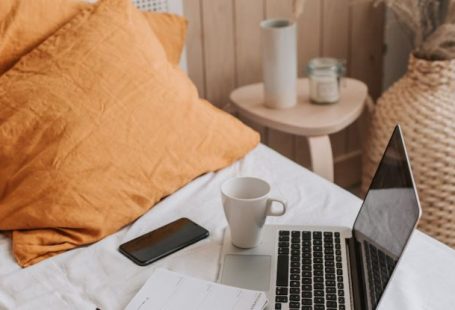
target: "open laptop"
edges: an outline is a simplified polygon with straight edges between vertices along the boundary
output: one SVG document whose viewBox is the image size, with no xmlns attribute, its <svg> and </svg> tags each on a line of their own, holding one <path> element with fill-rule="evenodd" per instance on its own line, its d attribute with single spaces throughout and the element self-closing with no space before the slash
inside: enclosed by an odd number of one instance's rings
<svg viewBox="0 0 455 310">
<path fill-rule="evenodd" d="M 376 309 L 413 231 L 414 231 L 421 213 L 420 205 L 400 127 L 396 126 L 376 172 L 352 230 L 341 227 L 320 227 L 269 225 L 264 226 L 261 242 L 256 248 L 246 250 L 233 247 L 227 230 L 223 247 L 222 268 L 219 279 L 221 283 L 241 287 L 265 291 L 269 299 L 268 309 L 312 309 L 316 310 L 329 309 Z"/>
</svg>

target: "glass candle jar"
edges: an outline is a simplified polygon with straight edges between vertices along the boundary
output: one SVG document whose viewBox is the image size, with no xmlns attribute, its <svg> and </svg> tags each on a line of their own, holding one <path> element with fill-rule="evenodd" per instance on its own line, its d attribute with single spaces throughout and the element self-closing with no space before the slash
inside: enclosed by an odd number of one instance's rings
<svg viewBox="0 0 455 310">
<path fill-rule="evenodd" d="M 313 58 L 308 64 L 306 68 L 306 72 L 309 82 L 309 95 L 311 102 L 318 104 L 326 104 L 338 102 L 340 98 L 340 80 L 345 72 L 345 66 L 343 62 L 334 58 Z"/>
</svg>

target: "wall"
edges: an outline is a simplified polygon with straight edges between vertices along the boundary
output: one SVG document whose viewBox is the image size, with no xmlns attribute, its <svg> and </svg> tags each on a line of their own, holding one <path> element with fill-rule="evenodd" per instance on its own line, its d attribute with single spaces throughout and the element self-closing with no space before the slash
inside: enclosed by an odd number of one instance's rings
<svg viewBox="0 0 455 310">
<path fill-rule="evenodd" d="M 242 85 L 261 81 L 261 55 L 259 22 L 263 19 L 274 17 L 291 17 L 292 0 L 184 0 L 184 12 L 189 21 L 189 28 L 187 46 L 188 68 L 190 76 L 196 84 L 201 95 L 220 107 L 227 107 L 231 90 Z M 369 86 L 370 92 L 375 98 L 381 92 L 382 56 L 383 9 L 373 8 L 368 0 L 307 0 L 305 11 L 298 21 L 298 40 L 299 76 L 303 76 L 303 68 L 310 58 L 321 55 L 346 59 L 348 63 L 348 75 L 363 80 Z M 342 186 L 350 186 L 359 182 L 361 165 L 360 156 L 360 130 L 359 121 L 345 130 L 331 136 L 335 160 L 335 181 Z M 263 142 L 304 166 L 310 167 L 308 150 L 305 139 L 252 125 L 262 133 Z"/>
</svg>

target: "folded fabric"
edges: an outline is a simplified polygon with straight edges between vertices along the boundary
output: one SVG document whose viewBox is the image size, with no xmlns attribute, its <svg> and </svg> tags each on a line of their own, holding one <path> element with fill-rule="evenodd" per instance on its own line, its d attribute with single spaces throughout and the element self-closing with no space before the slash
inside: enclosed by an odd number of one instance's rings
<svg viewBox="0 0 455 310">
<path fill-rule="evenodd" d="M 0 75 L 4 73 L 16 63 L 19 59 L 41 43 L 48 37 L 67 22 L 84 8 L 92 7 L 94 5 L 77 0 L 0 0 Z M 144 12 L 143 14 L 163 45 L 169 60 L 177 65 L 183 50 L 187 26 L 186 18 L 180 16 L 164 13 Z"/>
<path fill-rule="evenodd" d="M 161 44 L 143 16 L 128 0 L 103 0 L 96 6 L 84 9 L 40 45 L 24 57 L 0 79 L 0 230 L 11 230 L 14 256 L 21 266 L 27 266 L 80 245 L 92 243 L 114 232 L 139 217 L 161 199 L 175 191 L 199 175 L 225 167 L 243 156 L 259 142 L 258 134 L 227 113 L 198 98 L 196 89 L 187 76 L 168 60 Z"/>
</svg>

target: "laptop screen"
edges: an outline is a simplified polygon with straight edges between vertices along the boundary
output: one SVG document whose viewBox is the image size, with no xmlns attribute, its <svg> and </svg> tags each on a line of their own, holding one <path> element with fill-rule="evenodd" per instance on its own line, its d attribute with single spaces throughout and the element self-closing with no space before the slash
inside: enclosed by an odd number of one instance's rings
<svg viewBox="0 0 455 310">
<path fill-rule="evenodd" d="M 412 233 L 420 215 L 420 209 L 411 171 L 399 126 L 395 129 L 377 169 L 364 202 L 355 222 L 353 232 L 356 243 L 356 254 L 359 264 L 358 270 L 363 288 L 362 301 L 364 309 L 375 309 L 395 268 L 397 262 L 403 251 L 408 240 Z"/>
</svg>

